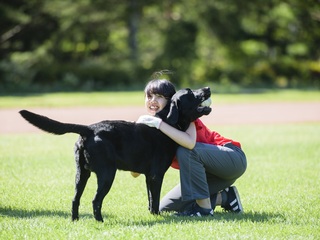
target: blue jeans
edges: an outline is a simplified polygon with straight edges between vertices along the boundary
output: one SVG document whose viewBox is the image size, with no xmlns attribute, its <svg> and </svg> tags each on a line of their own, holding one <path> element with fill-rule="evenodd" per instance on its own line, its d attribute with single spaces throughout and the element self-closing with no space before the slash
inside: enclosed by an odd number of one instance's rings
<svg viewBox="0 0 320 240">
<path fill-rule="evenodd" d="M 219 146 L 201 143 L 198 142 L 192 150 L 187 149 L 183 147 L 179 147 L 176 154 L 180 168 L 180 183 L 165 195 L 165 196 L 160 203 L 160 211 L 182 211 L 186 210 L 194 203 L 196 199 L 204 199 L 214 195 L 220 191 L 230 186 L 245 172 L 247 165 L 246 157 L 243 151 L 238 147 L 230 143 L 223 146 Z M 215 205 L 215 201 L 211 203 Z"/>
</svg>

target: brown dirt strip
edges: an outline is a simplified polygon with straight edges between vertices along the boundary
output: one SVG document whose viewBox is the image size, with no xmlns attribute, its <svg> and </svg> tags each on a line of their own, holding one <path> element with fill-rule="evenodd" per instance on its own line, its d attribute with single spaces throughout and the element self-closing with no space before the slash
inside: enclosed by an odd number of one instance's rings
<svg viewBox="0 0 320 240">
<path fill-rule="evenodd" d="M 296 102 L 292 103 L 277 103 L 227 104 L 213 105 L 213 112 L 208 116 L 202 117 L 203 122 L 209 125 L 228 125 L 257 124 L 279 124 L 294 123 L 315 122 L 320 123 L 320 102 Z M 84 124 L 89 124 L 105 120 L 122 120 L 133 121 L 137 120 L 139 116 L 146 113 L 144 107 L 128 106 L 130 107 L 114 107 L 66 108 L 30 108 L 29 110 L 49 117 L 59 121 L 66 122 Z M 0 109 L 0 134 L 19 133 L 41 132 L 39 130 L 28 123 L 18 114 L 19 109 Z"/>
</svg>

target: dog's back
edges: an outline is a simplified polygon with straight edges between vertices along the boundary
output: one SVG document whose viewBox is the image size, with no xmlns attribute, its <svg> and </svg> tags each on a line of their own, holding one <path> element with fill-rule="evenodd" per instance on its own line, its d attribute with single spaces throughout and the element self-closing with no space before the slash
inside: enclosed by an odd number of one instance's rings
<svg viewBox="0 0 320 240">
<path fill-rule="evenodd" d="M 131 122 L 117 120 L 113 121 L 107 120 L 87 126 L 92 130 L 93 134 L 85 135 L 85 137 L 80 137 L 80 141 L 78 141 L 77 145 L 85 149 L 87 153 L 87 158 L 94 156 L 95 162 L 106 161 L 108 158 L 109 164 L 115 164 L 117 169 L 128 171 L 133 171 L 145 174 L 151 174 L 152 169 L 157 169 L 158 172 L 166 171 L 170 165 L 176 150 L 177 144 L 160 131 L 142 124 L 138 124 Z M 92 162 L 92 159 L 87 159 L 88 162 Z"/>
</svg>

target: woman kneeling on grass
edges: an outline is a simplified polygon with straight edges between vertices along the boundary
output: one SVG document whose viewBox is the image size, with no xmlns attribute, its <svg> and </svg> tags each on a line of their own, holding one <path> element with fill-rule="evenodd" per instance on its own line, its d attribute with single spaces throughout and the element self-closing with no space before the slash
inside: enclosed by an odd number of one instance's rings
<svg viewBox="0 0 320 240">
<path fill-rule="evenodd" d="M 198 119 L 191 123 L 185 132 L 172 127 L 154 115 L 166 106 L 167 102 L 176 92 L 173 84 L 167 80 L 163 79 L 156 79 L 150 81 L 145 88 L 145 104 L 148 115 L 141 116 L 136 123 L 143 123 L 158 129 L 180 145 L 177 150 L 176 157 L 171 166 L 180 170 L 180 183 L 165 195 L 160 204 L 160 211 L 175 211 L 177 216 L 212 216 L 216 206 L 219 205 L 227 211 L 238 213 L 243 211 L 238 192 L 236 186 L 231 186 L 245 171 L 247 166 L 246 157 L 241 148 L 240 143 L 226 138 L 215 132 L 210 130 Z M 137 177 L 139 173 L 132 173 L 133 177 Z"/>
</svg>

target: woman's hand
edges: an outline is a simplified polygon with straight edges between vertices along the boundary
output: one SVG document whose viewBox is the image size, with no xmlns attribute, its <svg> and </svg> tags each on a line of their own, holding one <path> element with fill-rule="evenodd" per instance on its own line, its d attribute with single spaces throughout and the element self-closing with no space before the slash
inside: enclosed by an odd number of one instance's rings
<svg viewBox="0 0 320 240">
<path fill-rule="evenodd" d="M 136 123 L 142 123 L 148 125 L 149 127 L 153 127 L 159 129 L 160 125 L 162 121 L 162 119 L 152 116 L 148 115 L 143 115 L 141 116 L 140 116 L 138 120 L 137 119 Z"/>
<path fill-rule="evenodd" d="M 133 172 L 131 170 L 131 175 L 135 178 L 139 176 L 140 174 L 141 173 Z"/>
</svg>

